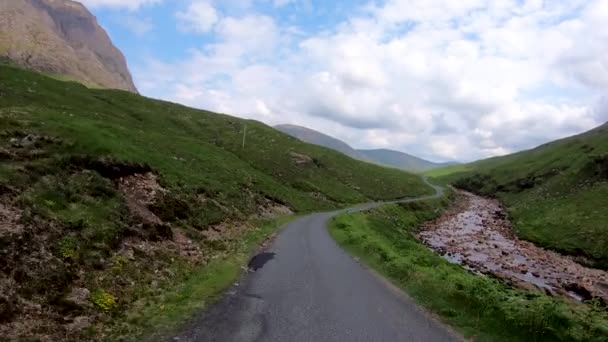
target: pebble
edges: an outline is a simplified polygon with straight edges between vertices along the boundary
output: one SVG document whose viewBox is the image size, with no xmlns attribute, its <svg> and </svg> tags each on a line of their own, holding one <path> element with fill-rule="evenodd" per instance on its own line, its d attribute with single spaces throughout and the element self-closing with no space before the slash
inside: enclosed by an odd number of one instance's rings
<svg viewBox="0 0 608 342">
<path fill-rule="evenodd" d="M 546 291 L 553 293 L 568 293 L 563 284 L 577 284 L 579 288 L 583 288 L 598 297 L 608 300 L 608 290 L 599 284 L 608 284 L 608 272 L 585 267 L 568 258 L 557 253 L 540 248 L 531 243 L 517 239 L 513 233 L 503 209 L 496 200 L 483 198 L 469 193 L 459 191 L 466 205 L 459 205 L 460 212 L 450 211 L 432 223 L 425 225 L 424 230 L 419 233 L 419 239 L 432 249 L 448 256 L 459 255 L 459 259 L 450 259 L 482 273 L 490 273 L 519 285 L 525 280 L 529 285 L 542 287 Z M 521 276 L 529 273 L 535 278 Z M 498 273 L 497 268 L 507 271 Z"/>
</svg>

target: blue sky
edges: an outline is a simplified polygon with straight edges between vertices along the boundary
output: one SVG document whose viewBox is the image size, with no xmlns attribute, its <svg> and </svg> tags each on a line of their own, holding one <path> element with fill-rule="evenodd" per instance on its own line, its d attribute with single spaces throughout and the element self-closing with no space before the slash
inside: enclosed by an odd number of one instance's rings
<svg viewBox="0 0 608 342">
<path fill-rule="evenodd" d="M 150 1 L 148 5 L 143 1 L 134 1 L 133 4 L 142 3 L 139 7 L 133 8 L 127 5 L 113 5 L 119 1 L 108 1 L 109 5 L 105 5 L 103 1 L 92 1 L 89 7 L 97 17 L 99 22 L 110 35 L 114 43 L 126 56 L 130 65 L 141 65 L 152 56 L 167 61 L 174 61 L 186 57 L 189 49 L 200 48 L 217 41 L 217 37 L 211 32 L 200 33 L 184 30 L 175 14 L 187 10 L 190 1 Z M 213 3 L 216 10 L 225 15 L 240 17 L 253 13 L 272 17 L 279 26 L 296 28 L 301 35 L 309 35 L 333 29 L 337 25 L 346 20 L 351 15 L 360 11 L 360 7 L 366 4 L 365 0 L 333 1 L 312 0 L 308 1 L 285 1 L 284 5 L 277 6 L 274 1 L 258 1 L 254 3 L 247 1 L 231 0 L 233 1 L 217 1 Z"/>
<path fill-rule="evenodd" d="M 455 160 L 465 161 L 512 152 L 589 129 L 608 120 L 608 24 L 608 0 L 351 0 L 345 1 L 276 0 L 83 0 L 126 56 L 137 86 L 142 94 L 192 106 L 259 120 L 270 124 L 289 123 L 303 125 L 330 134 L 360 148 L 388 148 L 400 150 L 436 161 Z"/>
</svg>

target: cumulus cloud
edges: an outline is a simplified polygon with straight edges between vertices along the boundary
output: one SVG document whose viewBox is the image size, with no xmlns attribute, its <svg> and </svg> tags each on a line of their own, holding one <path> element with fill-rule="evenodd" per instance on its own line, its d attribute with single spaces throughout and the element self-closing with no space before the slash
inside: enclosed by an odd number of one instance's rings
<svg viewBox="0 0 608 342">
<path fill-rule="evenodd" d="M 158 4 L 164 0 L 80 0 L 78 1 L 90 8 L 101 8 L 103 7 L 117 9 L 121 9 L 136 10 L 145 5 Z"/>
<path fill-rule="evenodd" d="M 388 0 L 380 3 L 372 2 L 353 11 L 354 15 L 329 30 L 295 35 L 292 28 L 279 25 L 274 17 L 253 13 L 237 16 L 202 15 L 190 24 L 205 22 L 197 31 L 214 33 L 215 42 L 193 50 L 185 61 L 163 62 L 153 60 L 137 74 L 146 92 L 191 105 L 263 120 L 271 124 L 290 122 L 316 128 L 363 148 L 385 147 L 398 149 L 436 160 L 469 160 L 512 152 L 589 129 L 607 119 L 605 93 L 608 81 L 608 5 L 607 1 L 473 0 Z M 163 70 L 170 70 L 166 79 L 154 75 L 163 75 Z"/>
<path fill-rule="evenodd" d="M 210 1 L 204 0 L 195 0 L 190 2 L 187 8 L 176 13 L 176 18 L 179 20 L 181 28 L 187 31 L 192 31 L 200 33 L 204 33 L 210 31 L 219 19 L 219 15 L 216 9 Z"/>
</svg>

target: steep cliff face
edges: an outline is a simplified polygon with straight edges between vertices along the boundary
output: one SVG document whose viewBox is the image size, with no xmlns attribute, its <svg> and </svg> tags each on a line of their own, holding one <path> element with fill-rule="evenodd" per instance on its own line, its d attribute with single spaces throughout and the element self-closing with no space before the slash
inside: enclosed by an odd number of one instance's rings
<svg viewBox="0 0 608 342">
<path fill-rule="evenodd" d="M 1 0 L 0 5 L 0 58 L 7 59 L 18 65 L 38 71 L 62 76 L 95 87 L 120 89 L 137 92 L 123 55 L 112 43 L 106 32 L 101 28 L 96 19 L 82 4 L 69 0 Z"/>
</svg>

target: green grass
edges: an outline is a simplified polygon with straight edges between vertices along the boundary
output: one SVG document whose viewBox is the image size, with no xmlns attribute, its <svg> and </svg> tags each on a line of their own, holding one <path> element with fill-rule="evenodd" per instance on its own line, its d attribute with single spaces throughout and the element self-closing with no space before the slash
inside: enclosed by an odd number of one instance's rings
<svg viewBox="0 0 608 342">
<path fill-rule="evenodd" d="M 413 235 L 422 223 L 439 215 L 450 202 L 447 198 L 425 202 L 386 206 L 366 212 L 340 215 L 331 221 L 330 232 L 341 246 L 409 293 L 419 304 L 438 315 L 445 322 L 451 325 L 467 337 L 478 341 L 605 341 L 608 336 L 608 316 L 603 306 L 576 304 L 542 294 L 525 292 L 511 288 L 495 279 L 470 273 L 460 266 L 450 263 L 418 242 Z"/>
<path fill-rule="evenodd" d="M 103 89 L 103 87 L 97 84 L 90 82 L 80 81 L 70 76 L 62 74 L 48 73 L 41 73 L 44 75 L 51 78 L 61 81 L 67 82 L 71 82 L 83 85 L 91 89 Z"/>
<path fill-rule="evenodd" d="M 79 154 L 94 156 L 110 156 L 116 159 L 147 164 L 162 175 L 168 187 L 179 187 L 213 194 L 220 202 L 234 206 L 243 211 L 253 211 L 252 203 L 242 203 L 242 194 L 244 190 L 281 200 L 295 209 L 303 211 L 335 207 L 340 203 L 355 203 L 375 199 L 388 199 L 425 194 L 431 191 L 417 176 L 396 170 L 354 160 L 330 149 L 304 143 L 259 122 L 189 108 L 166 102 L 153 100 L 126 92 L 109 90 L 93 90 L 72 82 L 61 82 L 33 73 L 0 65 L 0 85 L 3 95 L 0 99 L 0 130 L 7 132 L 15 131 L 46 134 L 65 139 L 65 148 L 54 151 L 54 157 Z M 295 163 L 291 151 L 312 157 L 312 162 L 301 165 Z M 248 133 L 245 149 L 241 144 L 245 126 Z M 319 193 L 325 200 L 320 200 L 311 193 Z"/>
<path fill-rule="evenodd" d="M 608 126 L 604 125 L 586 133 L 547 144 L 534 149 L 502 157 L 493 158 L 464 165 L 459 169 L 441 169 L 430 175 L 439 183 L 451 183 L 458 187 L 484 195 L 498 197 L 507 207 L 516 232 L 522 237 L 538 244 L 564 253 L 586 257 L 591 266 L 608 269 L 608 210 L 603 209 L 608 206 Z"/>
<path fill-rule="evenodd" d="M 463 172 L 468 170 L 468 168 L 467 164 L 454 164 L 456 165 L 452 165 L 433 169 L 423 172 L 423 174 L 429 177 L 434 178 L 446 176 L 454 173 Z"/>
</svg>

